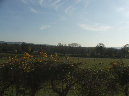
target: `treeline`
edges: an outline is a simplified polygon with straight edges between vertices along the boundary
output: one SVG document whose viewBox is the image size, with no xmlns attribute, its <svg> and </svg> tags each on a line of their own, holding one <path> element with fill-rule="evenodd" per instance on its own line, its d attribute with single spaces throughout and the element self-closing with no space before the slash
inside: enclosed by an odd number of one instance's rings
<svg viewBox="0 0 129 96">
<path fill-rule="evenodd" d="M 38 53 L 42 51 L 47 53 L 49 54 L 53 54 L 57 53 L 57 54 L 62 56 L 67 55 L 75 57 L 87 57 L 104 58 L 128 58 L 128 44 L 127 44 L 120 49 L 110 48 L 106 48 L 104 44 L 103 43 L 99 43 L 96 47 L 81 47 L 81 45 L 76 43 L 68 44 L 69 45 L 59 43 L 57 46 L 53 46 L 41 45 L 28 44 L 23 42 L 21 45 L 17 44 L 8 44 L 6 43 L 0 44 L 0 53 L 14 53 L 21 54 L 25 52 L 32 54 L 40 54 Z"/>
</svg>

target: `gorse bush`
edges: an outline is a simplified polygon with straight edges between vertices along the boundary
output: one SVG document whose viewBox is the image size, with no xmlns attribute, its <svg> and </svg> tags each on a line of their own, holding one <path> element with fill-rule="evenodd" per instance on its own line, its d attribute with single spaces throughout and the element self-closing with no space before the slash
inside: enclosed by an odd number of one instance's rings
<svg viewBox="0 0 129 96">
<path fill-rule="evenodd" d="M 8 62 L 3 64 L 3 66 L 1 69 L 1 74 L 0 78 L 1 82 L 1 91 L 0 89 L 1 95 L 4 94 L 4 90 L 8 88 L 9 86 L 14 85 L 16 85 L 16 94 L 18 95 L 20 91 L 20 86 L 22 86 L 22 88 L 26 90 L 30 90 L 30 96 L 34 96 L 37 91 L 43 86 L 43 84 L 49 81 L 50 81 L 51 85 L 51 86 L 53 90 L 54 91 L 62 96 L 64 95 L 62 94 L 67 94 L 70 88 L 72 88 L 68 86 L 70 85 L 73 79 L 72 75 L 73 71 L 77 68 L 77 65 L 73 63 L 68 60 L 68 56 L 66 59 L 66 62 L 59 61 L 59 56 L 58 58 L 57 54 L 48 56 L 47 55 L 46 53 L 40 52 L 40 55 L 36 57 L 34 57 L 30 55 L 27 53 L 25 53 L 25 56 L 21 58 L 17 58 L 17 56 L 16 56 L 13 58 L 9 57 L 9 58 Z M 55 83 L 60 81 L 61 79 L 63 83 L 66 83 L 67 85 L 65 89 L 64 88 L 60 89 L 63 91 L 59 91 L 56 86 Z M 4 83 L 8 83 L 6 85 L 7 87 L 5 87 Z M 64 86 L 64 84 L 62 85 L 58 85 L 60 86 Z M 66 89 L 67 91 L 67 92 L 65 91 Z"/>
<path fill-rule="evenodd" d="M 79 95 L 88 96 L 102 96 L 118 94 L 122 92 L 127 96 L 128 96 L 128 85 L 129 75 L 128 77 L 129 71 L 129 67 L 125 67 L 123 62 L 112 62 L 110 63 L 111 67 L 104 69 L 100 69 L 82 68 L 78 66 L 85 64 L 81 62 L 79 63 L 74 63 L 70 60 L 68 56 L 64 56 L 66 60 L 64 60 L 56 54 L 54 55 L 47 55 L 47 53 L 39 52 L 41 53 L 37 56 L 32 56 L 29 54 L 25 52 L 24 56 L 20 58 L 16 56 L 12 58 L 13 57 L 9 57 L 8 63 L 4 63 L 0 70 L 0 96 L 4 96 L 5 92 L 7 94 L 14 94 L 17 96 L 21 95 L 25 96 L 29 93 L 29 96 L 35 96 L 41 89 L 46 90 L 49 88 L 50 95 L 52 92 L 59 95 L 60 96 L 67 96 L 70 92 L 74 95 L 81 96 Z M 10 88 L 10 86 L 14 86 L 15 92 L 13 93 L 6 92 L 6 89 Z"/>
</svg>

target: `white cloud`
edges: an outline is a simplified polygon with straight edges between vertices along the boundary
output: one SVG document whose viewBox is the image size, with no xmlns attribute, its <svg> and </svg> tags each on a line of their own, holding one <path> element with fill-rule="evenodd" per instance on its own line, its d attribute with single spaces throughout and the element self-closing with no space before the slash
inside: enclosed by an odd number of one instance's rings
<svg viewBox="0 0 129 96">
<path fill-rule="evenodd" d="M 121 30 L 125 30 L 123 31 L 128 30 L 129 30 L 129 29 L 128 25 L 127 27 L 120 27 L 117 29 Z"/>
<path fill-rule="evenodd" d="M 39 3 L 41 7 L 51 8 L 55 8 L 56 11 L 58 8 L 59 7 L 64 3 L 60 3 L 61 0 L 39 0 Z"/>
<path fill-rule="evenodd" d="M 21 0 L 21 2 L 25 3 L 26 4 L 27 4 L 26 0 Z"/>
<path fill-rule="evenodd" d="M 52 10 L 50 9 L 55 9 L 57 11 L 62 11 L 67 15 L 74 15 L 72 14 L 77 12 L 75 12 L 77 8 L 79 11 L 81 9 L 86 6 L 84 5 L 89 3 L 86 3 L 89 2 L 89 0 L 87 2 L 84 1 L 86 0 L 72 0 L 72 3 L 70 0 L 70 2 L 67 0 L 20 0 L 24 3 L 28 3 L 26 4 L 32 3 L 34 5 L 38 4 L 40 6 L 44 8 L 48 9 Z M 37 11 L 35 9 L 31 8 L 31 11 L 35 13 L 37 13 Z M 82 4 L 82 7 L 79 7 L 78 4 Z"/>
<path fill-rule="evenodd" d="M 75 9 L 71 6 L 67 7 L 65 10 L 65 14 L 70 15 L 72 14 Z"/>
<path fill-rule="evenodd" d="M 41 5 L 43 8 L 43 5 L 42 5 L 44 1 L 45 0 L 39 0 L 40 7 Z"/>
<path fill-rule="evenodd" d="M 35 9 L 31 8 L 30 10 L 35 13 L 38 13 Z"/>
<path fill-rule="evenodd" d="M 65 14 L 69 15 L 72 14 L 73 7 L 71 6 L 67 7 L 65 10 Z"/>
<path fill-rule="evenodd" d="M 53 4 L 54 6 L 62 0 L 56 0 Z"/>
<path fill-rule="evenodd" d="M 60 3 L 55 6 L 55 10 L 57 11 L 64 3 L 65 2 L 61 3 Z"/>
<path fill-rule="evenodd" d="M 59 21 L 63 21 L 66 20 L 65 16 L 60 16 L 60 17 Z"/>
<path fill-rule="evenodd" d="M 82 0 L 76 0 L 72 3 L 68 5 L 70 6 L 67 6 L 66 10 L 65 8 L 65 14 L 70 15 L 75 11 L 77 7 L 74 7 L 78 4 L 81 3 Z"/>
<path fill-rule="evenodd" d="M 86 24 L 79 24 L 80 27 L 85 30 L 94 31 L 102 31 L 112 28 L 109 26 L 90 26 Z"/>
<path fill-rule="evenodd" d="M 121 8 L 117 8 L 117 11 L 121 14 L 128 18 L 129 18 L 129 10 L 128 12 L 129 8 L 127 7 L 119 7 Z"/>
<path fill-rule="evenodd" d="M 50 25 L 42 25 L 40 28 L 40 30 L 42 30 L 46 29 L 50 27 Z"/>
<path fill-rule="evenodd" d="M 78 3 L 82 0 L 76 0 L 77 4 Z"/>
<path fill-rule="evenodd" d="M 35 5 L 36 3 L 36 1 L 34 0 L 29 0 L 31 3 Z"/>
<path fill-rule="evenodd" d="M 124 8 L 120 7 L 121 8 L 117 8 L 117 11 L 124 11 Z"/>
</svg>

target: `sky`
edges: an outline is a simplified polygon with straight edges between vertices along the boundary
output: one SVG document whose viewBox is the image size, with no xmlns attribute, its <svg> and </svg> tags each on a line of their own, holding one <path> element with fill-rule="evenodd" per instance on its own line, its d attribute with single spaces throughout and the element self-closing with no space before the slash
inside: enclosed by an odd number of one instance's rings
<svg viewBox="0 0 129 96">
<path fill-rule="evenodd" d="M 58 43 L 67 44 L 76 43 L 81 44 L 82 47 L 95 47 L 97 44 L 102 43 L 107 47 L 120 47 L 124 45 L 129 43 L 129 0 L 0 0 L 0 41 L 13 42 L 24 42 L 38 44 L 43 44 L 58 45 Z"/>
</svg>

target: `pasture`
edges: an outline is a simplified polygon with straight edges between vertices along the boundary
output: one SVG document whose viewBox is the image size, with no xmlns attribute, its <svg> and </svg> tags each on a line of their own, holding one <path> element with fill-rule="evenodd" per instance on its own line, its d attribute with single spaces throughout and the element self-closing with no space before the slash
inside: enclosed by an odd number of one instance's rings
<svg viewBox="0 0 129 96">
<path fill-rule="evenodd" d="M 69 57 L 69 61 L 74 62 L 72 63 L 76 63 L 83 62 L 85 64 L 81 66 L 79 66 L 84 68 L 88 67 L 93 68 L 97 68 L 97 69 L 101 68 L 101 69 L 110 67 L 110 63 L 113 61 L 116 62 L 117 61 L 121 62 L 121 59 L 124 63 L 126 67 L 127 66 L 129 65 L 129 59 L 123 58 L 94 58 L 80 57 Z M 5 64 L 8 60 L 9 56 L 12 57 L 16 56 L 17 55 L 19 57 L 21 57 L 25 55 L 23 54 L 12 54 L 4 53 L 0 53 L 0 67 L 4 62 Z M 59 61 L 67 61 L 66 58 L 67 57 L 63 57 L 59 58 Z"/>
<path fill-rule="evenodd" d="M 110 64 L 112 61 L 117 62 L 117 61 L 121 62 L 121 59 L 124 63 L 126 67 L 127 66 L 129 65 L 129 59 L 121 58 L 123 59 L 115 58 L 83 58 L 73 57 L 69 57 L 69 61 L 70 60 L 76 63 L 81 62 L 83 62 L 85 64 L 81 67 L 86 68 L 84 67 L 97 68 L 97 69 L 101 68 L 101 69 L 110 67 Z"/>
</svg>

